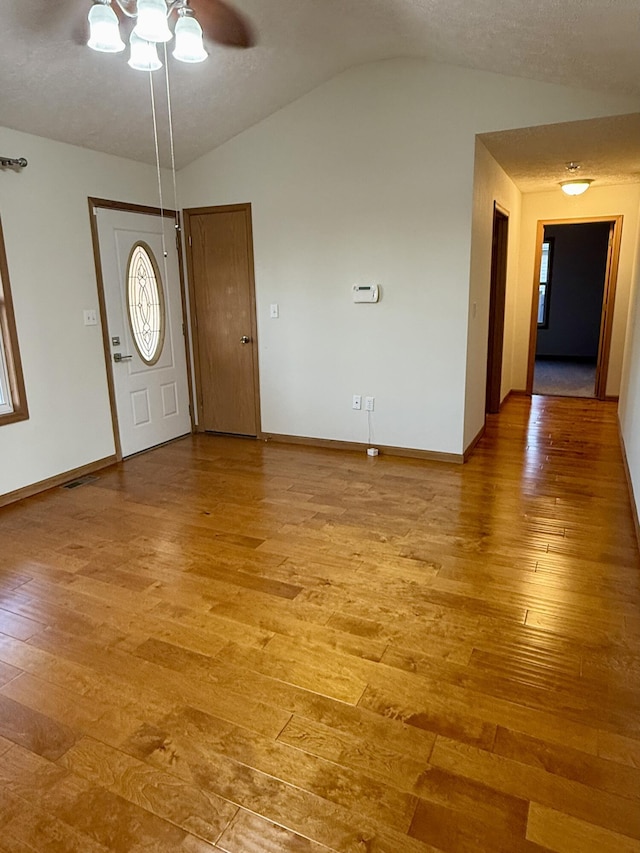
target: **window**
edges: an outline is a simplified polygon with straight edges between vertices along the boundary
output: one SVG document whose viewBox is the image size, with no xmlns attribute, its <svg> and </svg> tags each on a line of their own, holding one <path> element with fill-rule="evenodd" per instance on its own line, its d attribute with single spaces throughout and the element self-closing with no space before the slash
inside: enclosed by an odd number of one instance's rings
<svg viewBox="0 0 640 853">
<path fill-rule="evenodd" d="M 13 406 L 10 391 L 6 361 L 4 354 L 4 345 L 0 347 L 0 415 L 5 415 L 13 412 Z M 3 336 L 0 336 L 0 341 L 4 342 Z"/>
<path fill-rule="evenodd" d="M 148 365 L 153 365 L 158 361 L 163 348 L 165 329 L 165 310 L 163 289 L 157 263 L 149 246 L 143 242 L 138 242 L 132 247 L 127 268 L 127 300 L 129 321 L 136 348 L 141 359 Z"/>
<path fill-rule="evenodd" d="M 537 324 L 539 328 L 547 328 L 549 321 L 550 287 L 551 283 L 551 269 L 553 249 L 553 239 L 549 238 L 544 241 L 542 245 L 541 259 L 539 279 L 539 289 L 538 312 Z"/>
<path fill-rule="evenodd" d="M 7 262 L 1 222 L 0 223 L 0 425 L 26 419 L 28 414 L 21 363 L 10 288 Z"/>
</svg>

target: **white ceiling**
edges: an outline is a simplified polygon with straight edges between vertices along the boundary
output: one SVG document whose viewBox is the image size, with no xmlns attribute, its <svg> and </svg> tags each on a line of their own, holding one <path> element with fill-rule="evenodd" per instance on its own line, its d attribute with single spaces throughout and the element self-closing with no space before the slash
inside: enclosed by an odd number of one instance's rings
<svg viewBox="0 0 640 853">
<path fill-rule="evenodd" d="M 577 178 L 593 179 L 593 186 L 615 185 L 640 182 L 640 113 L 534 127 L 479 135 L 480 139 L 522 192 L 537 192 L 556 189 L 561 181 Z M 570 161 L 580 164 L 580 170 L 574 175 L 568 173 L 566 167 Z"/>
<path fill-rule="evenodd" d="M 170 62 L 178 167 L 185 165 L 343 70 L 363 62 L 396 57 L 418 56 L 467 67 L 594 89 L 640 95 L 640 3 L 636 0 L 467 0 L 234 0 L 236 6 L 251 18 L 259 35 L 258 47 L 245 51 L 214 48 L 207 63 L 193 66 Z M 2 27 L 0 33 L 0 125 L 139 160 L 153 162 L 148 76 L 128 69 L 125 56 L 97 54 L 71 41 L 68 26 L 47 17 L 63 6 L 76 7 L 80 21 L 91 6 L 91 0 L 0 0 Z M 163 84 L 163 72 L 155 72 L 159 89 Z"/>
</svg>

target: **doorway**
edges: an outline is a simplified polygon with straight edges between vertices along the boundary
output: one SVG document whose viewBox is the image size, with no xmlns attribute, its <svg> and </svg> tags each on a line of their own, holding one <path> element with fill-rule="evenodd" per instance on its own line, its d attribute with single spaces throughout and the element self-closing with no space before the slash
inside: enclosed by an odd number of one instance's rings
<svg viewBox="0 0 640 853">
<path fill-rule="evenodd" d="M 181 275 L 180 251 L 175 232 L 175 213 L 96 199 L 89 199 L 91 223 L 105 355 L 117 457 L 121 459 L 190 433 L 192 429 L 186 333 L 184 318 L 184 291 Z"/>
<path fill-rule="evenodd" d="M 527 393 L 605 399 L 622 222 L 622 217 L 603 217 L 599 218 L 538 222 L 538 228 L 527 384 Z"/>
<path fill-rule="evenodd" d="M 505 313 L 509 218 L 507 212 L 501 209 L 494 202 L 490 292 L 488 344 L 485 412 L 491 414 L 499 412 L 501 401 L 502 369 Z"/>
<path fill-rule="evenodd" d="M 234 205 L 184 210 L 187 245 L 187 262 L 190 293 L 199 430 L 242 436 L 255 437 L 260 434 L 260 410 L 252 228 L 250 203 Z"/>
</svg>

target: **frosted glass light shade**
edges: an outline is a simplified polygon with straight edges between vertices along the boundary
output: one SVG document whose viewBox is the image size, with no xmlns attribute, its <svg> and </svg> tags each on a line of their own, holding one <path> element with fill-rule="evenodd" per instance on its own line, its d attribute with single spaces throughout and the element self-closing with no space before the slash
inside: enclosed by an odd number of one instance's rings
<svg viewBox="0 0 640 853">
<path fill-rule="evenodd" d="M 130 57 L 128 61 L 129 66 L 135 70 L 148 71 L 155 71 L 162 67 L 162 63 L 158 57 L 156 45 L 140 38 L 136 35 L 135 30 L 131 33 L 130 42 Z"/>
<path fill-rule="evenodd" d="M 111 53 L 122 52 L 126 47 L 120 36 L 118 18 L 111 6 L 100 3 L 93 6 L 90 10 L 88 16 L 90 28 L 90 37 L 87 43 L 89 47 L 97 51 Z"/>
<path fill-rule="evenodd" d="M 134 31 L 138 37 L 146 41 L 158 43 L 168 42 L 172 38 L 172 34 L 167 23 L 167 7 L 166 0 L 138 0 L 137 7 L 138 14 L 137 23 Z"/>
<path fill-rule="evenodd" d="M 563 192 L 570 196 L 577 196 L 582 194 L 588 190 L 592 180 L 578 179 L 580 180 L 565 181 L 560 184 Z"/>
<path fill-rule="evenodd" d="M 203 45 L 203 32 L 201 26 L 195 18 L 188 16 L 181 16 L 178 21 L 175 28 L 175 47 L 172 55 L 178 60 L 189 63 L 196 63 L 201 62 L 207 59 L 208 55 Z"/>
</svg>

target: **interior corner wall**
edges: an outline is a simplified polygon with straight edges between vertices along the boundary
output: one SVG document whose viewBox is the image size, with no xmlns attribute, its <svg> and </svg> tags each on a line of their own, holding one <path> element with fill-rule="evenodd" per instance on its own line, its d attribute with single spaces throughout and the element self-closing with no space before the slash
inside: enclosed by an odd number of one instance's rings
<svg viewBox="0 0 640 853">
<path fill-rule="evenodd" d="M 401 59 L 358 66 L 333 79 L 179 172 L 181 206 L 187 207 L 252 202 L 263 431 L 273 433 L 364 442 L 368 437 L 366 413 L 351 410 L 352 394 L 374 395 L 373 440 L 381 444 L 460 454 L 464 448 L 474 152 L 477 133 L 637 110 L 638 99 L 603 95 L 411 59 Z M 377 305 L 353 305 L 350 289 L 354 283 L 376 283 L 382 286 L 382 300 Z M 280 318 L 269 319 L 269 304 L 279 303 Z M 474 346 L 483 346 L 481 333 L 474 338 Z"/>
<path fill-rule="evenodd" d="M 626 337 L 626 343 L 622 375 L 619 409 L 620 428 L 628 465 L 636 511 L 636 516 L 640 515 L 640 229 L 637 233 L 635 260 L 632 276 L 633 283 Z"/>
<path fill-rule="evenodd" d="M 501 392 L 501 401 L 511 389 L 513 335 L 514 330 L 521 207 L 521 193 L 478 138 L 476 143 L 474 179 L 468 322 L 464 437 L 464 448 L 468 447 L 483 427 L 485 420 L 485 406 L 492 251 L 494 202 L 509 215 L 505 314 Z"/>
<path fill-rule="evenodd" d="M 110 456 L 115 452 L 100 326 L 83 326 L 83 309 L 98 309 L 97 293 L 87 199 L 91 196 L 152 205 L 157 203 L 157 184 L 155 168 L 0 127 L 0 150 L 7 155 L 27 158 L 28 166 L 20 171 L 0 169 L 0 208 L 30 417 L 26 421 L 0 426 L 0 496 Z"/>
<path fill-rule="evenodd" d="M 537 224 L 542 220 L 560 220 L 623 215 L 622 240 L 614 309 L 613 328 L 606 391 L 607 396 L 619 396 L 630 296 L 632 288 L 636 241 L 639 221 L 640 183 L 601 187 L 593 186 L 583 196 L 569 197 L 560 190 L 541 193 L 527 193 L 523 194 L 514 346 L 513 373 L 513 387 L 521 391 L 526 388 L 532 304 L 534 283 Z"/>
</svg>

